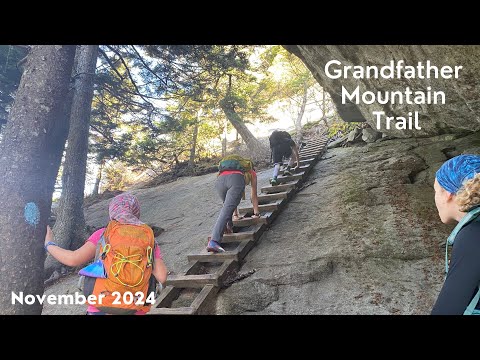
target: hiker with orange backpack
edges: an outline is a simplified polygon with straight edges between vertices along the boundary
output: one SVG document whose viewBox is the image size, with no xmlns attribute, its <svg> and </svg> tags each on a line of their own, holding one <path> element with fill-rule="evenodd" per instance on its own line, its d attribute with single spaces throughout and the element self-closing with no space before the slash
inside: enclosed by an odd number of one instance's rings
<svg viewBox="0 0 480 360">
<path fill-rule="evenodd" d="M 270 185 L 275 186 L 279 184 L 277 179 L 280 168 L 284 158 L 288 158 L 289 161 L 284 171 L 283 175 L 292 175 L 291 170 L 295 171 L 299 165 L 299 152 L 298 148 L 296 144 L 293 140 L 288 132 L 284 131 L 279 131 L 275 130 L 269 137 L 269 140 L 271 152 L 271 158 L 273 158 L 274 168 L 273 175 L 270 181 Z M 294 165 L 295 163 L 295 168 L 291 169 Z"/>
<path fill-rule="evenodd" d="M 63 249 L 53 242 L 53 233 L 48 225 L 45 240 L 45 250 L 64 265 L 75 267 L 95 258 L 95 262 L 81 270 L 80 274 L 85 275 L 84 290 L 85 296 L 94 295 L 96 299 L 96 305 L 89 304 L 87 314 L 92 315 L 115 314 L 130 314 L 141 315 L 148 312 L 153 301 L 150 296 L 154 294 L 155 288 L 155 279 L 163 286 L 167 277 L 167 269 L 162 259 L 159 246 L 155 243 L 153 231 L 150 227 L 139 220 L 140 214 L 140 207 L 137 199 L 133 194 L 123 193 L 113 198 L 109 205 L 109 215 L 110 221 L 107 226 L 96 231 L 90 236 L 83 246 L 74 251 Z"/>
<path fill-rule="evenodd" d="M 208 240 L 207 251 L 216 253 L 226 251 L 219 245 L 225 233 L 229 233 L 233 232 L 233 226 L 232 217 L 235 213 L 236 218 L 239 218 L 237 208 L 242 198 L 245 199 L 245 186 L 251 184 L 251 201 L 253 205 L 253 213 L 252 218 L 260 218 L 260 213 L 258 205 L 257 186 L 257 177 L 252 161 L 237 155 L 230 155 L 223 158 L 219 164 L 219 172 L 215 186 L 217 192 L 223 202 L 223 206 L 218 217 L 211 236 Z"/>
</svg>

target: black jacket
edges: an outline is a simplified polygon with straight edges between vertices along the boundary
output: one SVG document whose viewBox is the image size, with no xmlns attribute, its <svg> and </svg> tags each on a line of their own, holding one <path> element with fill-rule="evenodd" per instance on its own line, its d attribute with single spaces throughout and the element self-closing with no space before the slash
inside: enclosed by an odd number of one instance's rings
<svg viewBox="0 0 480 360">
<path fill-rule="evenodd" d="M 443 286 L 432 310 L 431 315 L 462 315 L 476 293 L 480 282 L 480 221 L 473 221 L 460 230 L 456 237 L 452 250 L 449 270 Z M 477 309 L 479 308 L 477 303 Z"/>
</svg>

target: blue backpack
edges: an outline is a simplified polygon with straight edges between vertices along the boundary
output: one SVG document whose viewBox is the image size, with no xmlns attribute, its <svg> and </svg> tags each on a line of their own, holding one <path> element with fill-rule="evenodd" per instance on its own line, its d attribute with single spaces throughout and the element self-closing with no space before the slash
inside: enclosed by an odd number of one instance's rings
<svg viewBox="0 0 480 360">
<path fill-rule="evenodd" d="M 447 239 L 446 245 L 445 260 L 445 266 L 446 270 L 445 274 L 447 274 L 449 269 L 448 258 L 448 246 L 453 245 L 456 237 L 458 233 L 462 228 L 468 224 L 473 221 L 480 221 L 480 207 L 477 207 L 467 213 L 457 225 Z M 464 312 L 463 315 L 480 315 L 480 311 L 475 309 L 480 299 L 480 285 L 477 292 Z"/>
</svg>

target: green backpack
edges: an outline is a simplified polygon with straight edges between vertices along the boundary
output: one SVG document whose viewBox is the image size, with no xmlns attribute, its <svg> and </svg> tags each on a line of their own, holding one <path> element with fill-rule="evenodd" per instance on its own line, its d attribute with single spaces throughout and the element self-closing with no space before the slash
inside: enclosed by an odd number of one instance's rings
<svg viewBox="0 0 480 360">
<path fill-rule="evenodd" d="M 224 171 L 231 170 L 238 170 L 244 173 L 249 171 L 254 168 L 253 162 L 238 155 L 228 155 L 221 160 L 218 167 L 220 173 Z"/>
<path fill-rule="evenodd" d="M 248 185 L 251 183 L 252 175 L 250 170 L 254 170 L 254 164 L 250 159 L 246 159 L 238 155 L 228 155 L 221 160 L 218 167 L 219 171 L 219 175 L 224 171 L 230 171 L 234 170 L 241 171 L 244 175 L 245 180 L 245 184 Z M 244 191 L 242 199 L 245 199 L 245 193 Z"/>
<path fill-rule="evenodd" d="M 469 211 L 462 219 L 457 225 L 447 239 L 446 245 L 445 260 L 445 273 L 447 274 L 449 269 L 448 252 L 448 246 L 453 245 L 456 237 L 459 231 L 465 226 L 469 223 L 473 221 L 480 221 L 480 206 Z M 468 306 L 467 307 L 463 315 L 480 315 L 480 311 L 475 309 L 480 299 L 480 285 L 478 290 Z"/>
</svg>

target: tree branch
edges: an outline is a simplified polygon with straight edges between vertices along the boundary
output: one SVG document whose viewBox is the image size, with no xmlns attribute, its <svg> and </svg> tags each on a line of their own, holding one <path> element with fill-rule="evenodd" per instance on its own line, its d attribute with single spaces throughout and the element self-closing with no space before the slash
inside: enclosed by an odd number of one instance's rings
<svg viewBox="0 0 480 360">
<path fill-rule="evenodd" d="M 109 45 L 106 46 L 117 55 L 120 59 L 122 63 L 126 70 L 128 76 L 131 82 L 139 96 L 148 104 L 152 107 L 154 107 L 154 105 L 143 96 L 140 92 L 135 81 L 134 80 L 128 67 L 124 59 L 120 53 L 115 49 Z"/>
<path fill-rule="evenodd" d="M 161 98 L 149 96 L 147 95 L 143 95 L 139 93 L 130 91 L 131 90 L 126 89 L 122 89 L 122 91 L 132 95 L 136 95 L 147 98 L 155 100 L 165 101 L 168 100 L 175 99 L 175 97 L 165 97 Z M 107 84 L 103 84 L 102 88 L 107 90 L 106 85 Z M 115 91 L 117 95 L 116 97 L 120 97 L 121 96 L 115 89 Z M 112 89 L 113 89 L 113 87 L 109 87 Z M 113 94 L 111 91 L 110 93 L 113 95 Z"/>
<path fill-rule="evenodd" d="M 168 86 L 164 79 L 163 79 L 156 74 L 143 59 L 142 57 L 137 50 L 134 45 L 131 45 L 132 48 L 136 54 L 137 54 L 138 58 L 148 71 L 152 74 L 164 84 L 165 90 L 169 87 Z"/>
<path fill-rule="evenodd" d="M 115 66 L 111 61 L 108 56 L 103 50 L 99 48 L 99 51 L 104 58 L 110 66 L 111 68 L 123 82 L 124 78 L 118 71 L 115 67 Z"/>
<path fill-rule="evenodd" d="M 115 142 L 114 139 L 110 136 L 109 136 L 102 131 L 97 127 L 94 124 L 90 123 L 90 127 L 96 131 L 101 135 L 108 141 L 112 144 L 116 143 Z"/>
</svg>

